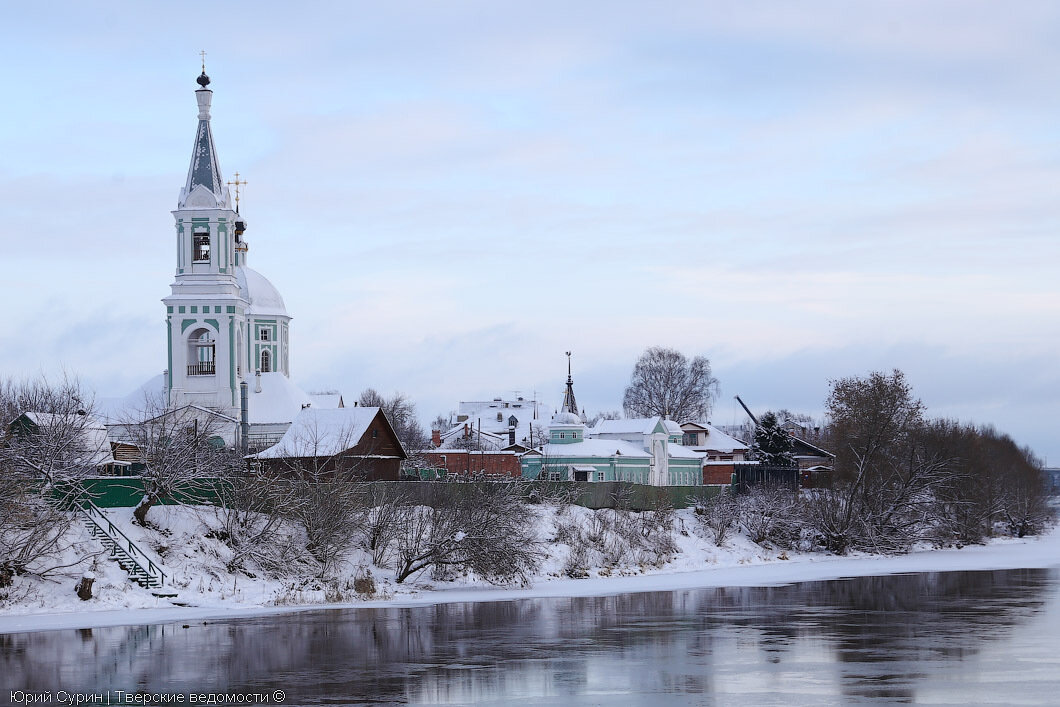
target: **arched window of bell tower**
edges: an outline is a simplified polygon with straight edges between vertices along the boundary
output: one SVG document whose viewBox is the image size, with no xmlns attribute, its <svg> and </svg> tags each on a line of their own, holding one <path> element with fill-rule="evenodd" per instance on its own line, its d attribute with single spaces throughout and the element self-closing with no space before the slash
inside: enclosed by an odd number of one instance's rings
<svg viewBox="0 0 1060 707">
<path fill-rule="evenodd" d="M 215 351 L 216 341 L 210 330 L 204 328 L 200 328 L 193 331 L 188 338 L 188 376 L 211 375 L 215 374 Z"/>
<path fill-rule="evenodd" d="M 262 373 L 272 372 L 271 363 L 272 365 L 272 359 L 271 352 L 267 350 L 261 351 L 261 364 L 260 369 Z"/>
<path fill-rule="evenodd" d="M 210 262 L 210 235 L 208 231 L 205 232 L 197 230 L 193 235 L 193 262 Z"/>
</svg>

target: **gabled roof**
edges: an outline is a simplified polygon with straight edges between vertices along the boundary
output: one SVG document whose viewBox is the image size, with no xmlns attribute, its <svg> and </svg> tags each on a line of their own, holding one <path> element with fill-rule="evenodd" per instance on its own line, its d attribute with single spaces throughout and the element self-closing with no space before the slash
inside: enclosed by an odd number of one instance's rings
<svg viewBox="0 0 1060 707">
<path fill-rule="evenodd" d="M 85 455 L 85 461 L 94 466 L 102 466 L 114 462 L 106 427 L 97 419 L 89 415 L 59 414 L 27 411 L 14 420 L 9 427 L 23 418 L 40 431 L 46 431 L 50 428 L 69 425 L 68 430 L 77 433 L 83 451 Z M 60 431 L 64 439 L 66 434 Z"/>
<path fill-rule="evenodd" d="M 317 409 L 335 409 L 345 407 L 341 393 L 311 393 L 307 395 L 312 401 L 312 406 Z"/>
<path fill-rule="evenodd" d="M 327 457 L 337 455 L 356 446 L 362 439 L 373 421 L 379 416 L 385 417 L 379 407 L 354 407 L 331 409 L 319 409 L 308 408 L 301 410 L 277 444 L 251 457 L 260 459 Z"/>
<path fill-rule="evenodd" d="M 834 458 L 835 454 L 814 445 L 796 436 L 792 436 L 795 448 L 794 452 L 796 456 L 817 456 L 830 458 Z"/>
<path fill-rule="evenodd" d="M 704 443 L 694 445 L 694 449 L 705 450 L 711 450 L 728 453 L 739 451 L 745 451 L 749 449 L 748 445 L 708 424 L 698 423 L 683 423 L 682 428 L 690 431 L 694 430 L 707 433 Z"/>
<path fill-rule="evenodd" d="M 656 431 L 662 421 L 658 415 L 650 418 L 638 418 L 614 420 L 600 420 L 589 430 L 592 435 L 610 434 L 638 434 L 649 435 Z M 662 431 L 666 431 L 664 426 Z"/>
<path fill-rule="evenodd" d="M 706 453 L 678 444 L 669 444 L 667 447 L 670 458 L 687 459 L 703 459 Z"/>
<path fill-rule="evenodd" d="M 149 423 L 170 416 L 176 415 L 182 413 L 203 414 L 215 417 L 225 422 L 232 423 L 238 423 L 237 419 L 217 410 L 194 404 L 188 404 L 180 407 L 167 410 L 148 419 L 142 422 Z M 136 420 L 134 423 L 140 421 Z"/>
</svg>

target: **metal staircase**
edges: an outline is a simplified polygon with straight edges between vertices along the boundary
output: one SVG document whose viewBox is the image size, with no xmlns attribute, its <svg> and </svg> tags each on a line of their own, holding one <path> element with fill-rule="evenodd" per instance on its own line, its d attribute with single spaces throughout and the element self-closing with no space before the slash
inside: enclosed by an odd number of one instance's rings
<svg viewBox="0 0 1060 707">
<path fill-rule="evenodd" d="M 145 588 L 160 588 L 164 585 L 166 576 L 161 567 L 157 564 L 117 527 L 105 515 L 90 499 L 83 498 L 75 506 L 88 526 L 92 536 L 98 539 L 110 551 L 110 555 L 129 575 L 130 579 Z"/>
</svg>

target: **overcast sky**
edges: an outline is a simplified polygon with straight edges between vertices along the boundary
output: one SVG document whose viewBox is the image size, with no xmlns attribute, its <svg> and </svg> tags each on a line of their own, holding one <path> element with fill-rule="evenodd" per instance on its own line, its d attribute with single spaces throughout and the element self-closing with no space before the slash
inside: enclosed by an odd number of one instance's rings
<svg viewBox="0 0 1060 707">
<path fill-rule="evenodd" d="M 709 356 L 722 386 L 713 421 L 740 423 L 734 393 L 758 410 L 780 407 L 820 415 L 829 379 L 900 367 L 932 414 L 995 426 L 1060 464 L 1057 416 L 1060 397 L 1060 5 L 1054 2 L 780 2 L 596 3 L 51 3 L 7 5 L 0 26 L 5 104 L 0 121 L 0 287 L 7 316 L 0 333 L 0 375 L 76 372 L 102 396 L 123 395 L 165 367 L 164 308 L 175 265 L 172 211 L 185 178 L 196 124 L 195 83 L 202 48 L 213 83 L 213 129 L 224 177 L 244 176 L 250 265 L 270 278 L 284 296 L 292 321 L 292 379 L 306 389 L 405 391 L 415 400 L 425 421 L 463 401 L 521 391 L 558 404 L 571 349 L 578 399 L 590 412 L 618 408 L 636 356 L 651 344 Z"/>
</svg>

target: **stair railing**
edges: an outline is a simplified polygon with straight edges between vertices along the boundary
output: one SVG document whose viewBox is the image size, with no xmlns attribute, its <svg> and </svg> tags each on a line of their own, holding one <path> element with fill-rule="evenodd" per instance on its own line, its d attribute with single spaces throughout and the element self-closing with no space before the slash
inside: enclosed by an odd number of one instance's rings
<svg viewBox="0 0 1060 707">
<path fill-rule="evenodd" d="M 157 579 L 160 586 L 164 585 L 166 576 L 162 569 L 119 528 L 110 521 L 97 505 L 86 497 L 82 497 L 76 506 L 83 516 L 113 542 L 117 548 L 124 554 L 147 576 L 148 582 L 152 579 Z"/>
</svg>

